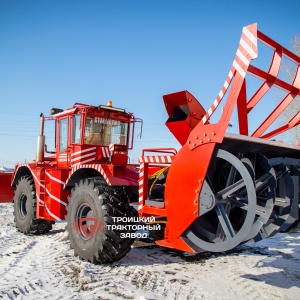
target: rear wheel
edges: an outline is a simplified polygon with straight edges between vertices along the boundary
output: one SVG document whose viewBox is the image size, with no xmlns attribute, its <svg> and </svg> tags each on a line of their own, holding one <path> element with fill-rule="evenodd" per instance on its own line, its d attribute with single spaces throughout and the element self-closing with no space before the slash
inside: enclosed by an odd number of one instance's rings
<svg viewBox="0 0 300 300">
<path fill-rule="evenodd" d="M 132 232 L 126 222 L 121 222 L 118 220 L 137 216 L 137 212 L 133 207 L 129 206 L 129 195 L 123 187 L 109 187 L 103 179 L 86 179 L 79 182 L 72 191 L 67 209 L 67 228 L 71 246 L 74 250 L 74 254 L 79 256 L 81 259 L 95 263 L 110 263 L 121 259 L 128 253 L 134 240 L 131 236 Z"/>
<path fill-rule="evenodd" d="M 45 220 L 36 218 L 36 194 L 33 179 L 31 176 L 23 176 L 19 181 L 16 187 L 14 198 L 14 214 L 15 222 L 17 229 L 25 234 L 41 234 L 49 232 L 52 228 L 52 222 Z"/>
</svg>

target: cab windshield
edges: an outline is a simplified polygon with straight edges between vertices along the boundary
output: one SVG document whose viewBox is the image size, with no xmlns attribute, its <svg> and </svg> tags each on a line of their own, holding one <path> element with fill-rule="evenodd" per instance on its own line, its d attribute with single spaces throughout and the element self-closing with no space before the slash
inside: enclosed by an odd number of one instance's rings
<svg viewBox="0 0 300 300">
<path fill-rule="evenodd" d="M 116 120 L 96 117 L 87 117 L 86 119 L 84 135 L 84 143 L 87 144 L 107 146 L 111 144 L 117 144 L 126 145 L 127 143 L 128 127 L 128 123 Z"/>
</svg>

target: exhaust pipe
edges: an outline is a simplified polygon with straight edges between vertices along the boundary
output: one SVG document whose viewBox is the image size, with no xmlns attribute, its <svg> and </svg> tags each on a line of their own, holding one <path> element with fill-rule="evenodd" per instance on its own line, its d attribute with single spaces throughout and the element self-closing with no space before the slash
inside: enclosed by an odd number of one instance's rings
<svg viewBox="0 0 300 300">
<path fill-rule="evenodd" d="M 41 120 L 40 127 L 40 132 L 37 138 L 37 144 L 36 161 L 37 163 L 41 163 L 44 162 L 45 141 L 44 130 L 44 116 L 42 112 L 40 115 Z"/>
</svg>

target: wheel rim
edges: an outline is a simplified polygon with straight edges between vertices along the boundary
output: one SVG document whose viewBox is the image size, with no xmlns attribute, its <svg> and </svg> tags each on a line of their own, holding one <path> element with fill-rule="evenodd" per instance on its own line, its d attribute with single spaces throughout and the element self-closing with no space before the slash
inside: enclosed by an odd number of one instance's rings
<svg viewBox="0 0 300 300">
<path fill-rule="evenodd" d="M 254 237 L 258 235 L 260 230 L 268 221 L 270 217 L 274 207 L 275 197 L 276 180 L 276 176 L 275 171 L 269 163 L 268 159 L 261 154 L 257 153 L 255 154 L 249 155 L 249 162 L 253 167 L 253 171 L 255 175 L 255 184 L 257 201 L 255 222 L 254 222 L 248 235 L 244 242 L 251 243 L 256 239 Z"/>
<path fill-rule="evenodd" d="M 27 196 L 24 194 L 22 194 L 19 199 L 19 214 L 22 219 L 25 219 L 27 215 L 26 202 L 27 204 Z"/>
<path fill-rule="evenodd" d="M 282 164 L 272 166 L 275 169 L 277 178 L 277 187 L 274 207 L 271 215 L 267 224 L 263 226 L 263 229 L 255 239 L 257 241 L 274 235 L 279 231 L 287 229 L 295 220 L 291 215 L 293 204 L 295 200 L 294 193 L 294 186 L 292 178 L 289 173 L 289 169 L 283 164 Z"/>
<path fill-rule="evenodd" d="M 200 210 L 200 215 L 184 233 L 183 238 L 191 244 L 191 247 L 202 250 L 217 252 L 230 250 L 238 245 L 247 237 L 254 222 L 256 207 L 256 195 L 253 180 L 243 163 L 234 155 L 226 151 L 219 149 L 212 159 L 207 175 L 206 179 L 213 194 L 214 202 L 211 209 L 202 215 Z"/>
<path fill-rule="evenodd" d="M 77 231 L 80 237 L 84 240 L 88 240 L 93 236 L 95 232 L 96 220 L 94 217 L 94 213 L 92 209 L 87 203 L 82 203 L 78 208 L 76 212 L 75 225 Z"/>
</svg>

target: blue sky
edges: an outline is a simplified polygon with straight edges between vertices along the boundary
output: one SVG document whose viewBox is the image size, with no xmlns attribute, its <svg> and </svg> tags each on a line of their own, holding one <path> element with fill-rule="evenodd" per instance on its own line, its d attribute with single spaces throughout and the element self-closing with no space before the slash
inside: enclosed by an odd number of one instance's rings
<svg viewBox="0 0 300 300">
<path fill-rule="evenodd" d="M 106 104 L 107 100 L 112 100 L 114 106 L 123 108 L 144 120 L 143 139 L 136 138 L 135 148 L 130 156 L 132 161 L 136 162 L 142 148 L 157 147 L 179 147 L 172 135 L 164 125 L 167 116 L 162 99 L 162 95 L 182 90 L 189 90 L 207 110 L 220 90 L 231 66 L 238 44 L 243 26 L 257 22 L 259 30 L 291 49 L 290 41 L 296 34 L 300 34 L 299 1 L 216 1 L 159 1 L 155 0 L 125 1 L 86 1 L 46 0 L 42 1 L 22 0 L 0 0 L 0 136 L 1 140 L 0 155 L 0 165 L 11 167 L 18 162 L 30 161 L 35 157 L 36 139 L 39 129 L 39 115 L 42 111 L 47 116 L 52 107 L 67 108 L 78 102 L 95 105 Z"/>
</svg>

